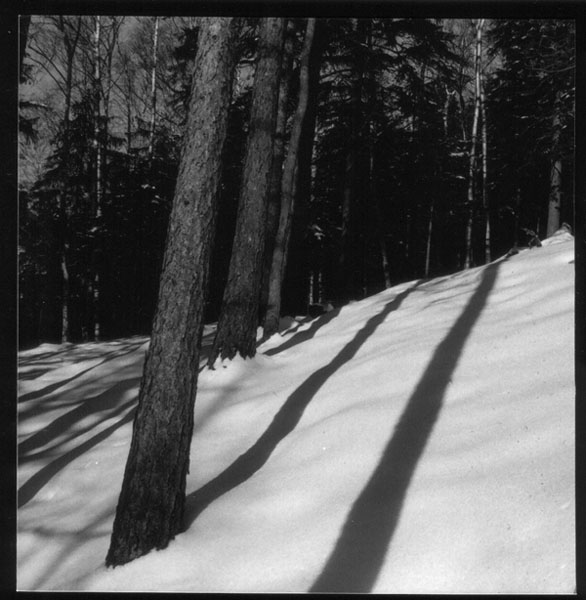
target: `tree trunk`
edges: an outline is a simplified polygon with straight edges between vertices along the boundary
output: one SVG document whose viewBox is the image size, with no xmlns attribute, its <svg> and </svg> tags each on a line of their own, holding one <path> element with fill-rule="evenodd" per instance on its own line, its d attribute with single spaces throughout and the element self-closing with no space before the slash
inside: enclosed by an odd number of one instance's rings
<svg viewBox="0 0 586 600">
<path fill-rule="evenodd" d="M 285 29 L 285 18 L 263 18 L 260 25 L 258 58 L 255 72 L 249 132 L 243 171 L 242 186 L 232 252 L 216 337 L 208 363 L 211 368 L 217 357 L 232 359 L 238 352 L 242 357 L 253 357 L 256 352 L 256 335 L 259 318 L 259 308 L 266 223 L 268 183 L 273 157 L 273 142 L 276 126 L 277 108 Z"/>
<path fill-rule="evenodd" d="M 186 475 L 188 471 L 201 338 L 210 253 L 217 209 L 216 204 L 220 178 L 222 148 L 225 139 L 234 67 L 234 48 L 236 40 L 236 18 L 203 18 L 195 64 L 190 104 L 182 155 L 171 216 L 151 342 L 145 363 L 131 445 L 115 519 L 110 548 L 106 560 L 107 565 L 121 565 L 156 548 L 164 548 L 183 527 Z"/>
<path fill-rule="evenodd" d="M 92 254 L 93 270 L 92 293 L 93 323 L 93 334 L 95 342 L 100 339 L 100 316 L 99 312 L 100 294 L 99 251 L 98 239 L 102 213 L 102 154 L 100 137 L 101 117 L 100 97 L 101 93 L 100 49 L 101 29 L 101 18 L 98 14 L 95 18 L 94 49 L 94 74 L 93 78 L 94 94 L 94 138 L 93 142 L 95 166 L 94 201 L 95 226 L 94 231 L 94 250 Z"/>
<path fill-rule="evenodd" d="M 69 223 L 70 211 L 67 196 L 67 190 L 61 190 L 59 197 L 60 233 L 61 256 L 60 258 L 62 279 L 61 294 L 61 343 L 70 342 L 70 275 L 68 266 L 69 252 Z M 65 98 L 64 127 L 64 145 L 63 152 L 64 160 L 68 161 L 70 145 L 70 129 L 73 83 L 73 73 L 74 61 L 81 30 L 81 17 L 77 17 L 77 27 L 72 38 L 69 34 L 67 23 L 64 17 L 59 16 L 59 27 L 62 32 L 66 53 Z"/>
<path fill-rule="evenodd" d="M 468 214 L 466 226 L 465 251 L 465 256 L 464 269 L 469 269 L 472 265 L 473 260 L 472 251 L 472 234 L 474 214 L 475 194 L 475 179 L 477 163 L 477 137 L 480 112 L 480 63 L 482 51 L 482 30 L 484 19 L 479 19 L 476 24 L 475 68 L 475 93 L 474 95 L 475 103 L 471 139 L 469 162 L 467 203 L 468 207 Z"/>
<path fill-rule="evenodd" d="M 148 150 L 149 164 L 152 169 L 152 165 L 154 150 L 154 143 L 156 119 L 156 105 L 157 101 L 156 84 L 157 60 L 157 50 L 159 26 L 159 16 L 154 16 L 153 33 L 152 56 L 151 85 L 151 115 L 149 131 L 149 143 Z"/>
<path fill-rule="evenodd" d="M 560 94 L 558 91 L 555 104 L 553 119 L 553 131 L 552 150 L 554 158 L 552 159 L 550 171 L 550 188 L 548 206 L 548 216 L 546 237 L 550 237 L 560 228 L 561 200 L 561 193 L 562 161 L 559 155 L 559 150 L 561 123 L 559 113 L 559 98 Z"/>
<path fill-rule="evenodd" d="M 278 331 L 281 305 L 281 290 L 284 277 L 294 204 L 296 170 L 297 170 L 300 139 L 307 110 L 309 93 L 309 75 L 310 57 L 316 24 L 316 18 L 309 18 L 307 22 L 304 42 L 300 64 L 300 84 L 298 105 L 294 117 L 288 151 L 284 166 L 283 173 L 281 195 L 281 206 L 278 230 L 274 248 L 269 285 L 269 295 L 267 311 L 264 324 L 264 337 L 268 338 Z"/>
<path fill-rule="evenodd" d="M 424 276 L 426 279 L 429 278 L 430 271 L 431 253 L 431 243 L 433 227 L 434 205 L 433 199 L 430 206 L 429 220 L 428 223 L 427 241 L 426 246 L 426 252 L 425 271 Z"/>
<path fill-rule="evenodd" d="M 480 97 L 482 124 L 482 128 L 481 132 L 482 138 L 482 194 L 485 223 L 484 250 L 485 248 L 485 264 L 491 263 L 491 243 L 490 220 L 490 210 L 488 198 L 488 167 L 487 154 L 488 150 L 487 135 L 487 115 L 484 88 L 484 83 L 481 72 L 480 91 Z"/>
<path fill-rule="evenodd" d="M 343 191 L 340 248 L 338 263 L 338 294 L 340 303 L 344 303 L 354 296 L 355 288 L 354 273 L 356 248 L 353 243 L 352 219 L 355 200 L 356 186 L 356 166 L 359 141 L 360 121 L 362 114 L 361 100 L 363 80 L 363 51 L 359 50 L 356 58 L 356 62 L 353 66 L 351 98 L 352 110 L 351 125 L 346 152 L 346 159 Z M 352 19 L 353 30 L 358 46 L 364 43 L 364 23 L 358 19 Z"/>
<path fill-rule="evenodd" d="M 284 47 L 283 66 L 281 76 L 277 116 L 273 150 L 273 156 L 269 184 L 267 206 L 267 218 L 263 264 L 262 287 L 260 305 L 260 314 L 264 322 L 268 304 L 270 275 L 274 246 L 279 224 L 283 164 L 285 153 L 285 139 L 287 116 L 287 109 L 293 59 L 293 43 L 294 29 L 290 21 Z"/>
</svg>

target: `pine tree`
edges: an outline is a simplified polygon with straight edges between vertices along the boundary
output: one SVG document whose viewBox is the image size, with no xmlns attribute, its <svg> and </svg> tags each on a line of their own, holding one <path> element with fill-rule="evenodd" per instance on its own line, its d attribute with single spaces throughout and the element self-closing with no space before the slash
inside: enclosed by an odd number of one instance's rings
<svg viewBox="0 0 586 600">
<path fill-rule="evenodd" d="M 277 114 L 278 97 L 285 29 L 285 20 L 281 18 L 267 18 L 260 21 L 258 57 L 254 81 L 249 134 L 246 151 L 237 221 L 227 283 L 224 294 L 217 332 L 208 364 L 212 367 L 217 357 L 232 359 L 238 353 L 244 357 L 253 357 L 256 351 L 256 334 L 258 325 L 268 186 L 273 156 L 273 145 Z"/>
<path fill-rule="evenodd" d="M 220 17 L 203 19 L 195 64 L 189 114 L 181 162 L 171 216 L 157 308 L 150 346 L 145 363 L 131 445 L 118 505 L 106 564 L 114 566 L 123 564 L 156 548 L 164 548 L 183 527 L 186 479 L 193 428 L 193 416 L 209 259 L 215 222 L 222 149 L 224 143 L 233 74 L 237 19 Z"/>
</svg>

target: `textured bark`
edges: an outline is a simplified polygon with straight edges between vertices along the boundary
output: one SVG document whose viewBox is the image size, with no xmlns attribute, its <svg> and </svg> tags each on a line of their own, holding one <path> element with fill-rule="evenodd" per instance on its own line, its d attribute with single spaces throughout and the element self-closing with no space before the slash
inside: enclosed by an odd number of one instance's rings
<svg viewBox="0 0 586 600">
<path fill-rule="evenodd" d="M 267 198 L 269 179 L 273 157 L 273 142 L 276 124 L 278 97 L 285 28 L 285 20 L 281 18 L 266 18 L 261 20 L 260 28 L 258 57 L 254 81 L 249 134 L 244 162 L 242 186 L 231 258 L 217 331 L 209 361 L 210 368 L 218 357 L 231 359 L 238 353 L 244 358 L 254 356 L 256 351 L 256 334 L 259 317 L 259 308 L 265 235 Z"/>
<path fill-rule="evenodd" d="M 269 285 L 269 293 L 268 304 L 264 326 L 264 337 L 269 337 L 278 331 L 281 302 L 281 290 L 285 271 L 288 245 L 290 236 L 295 194 L 295 184 L 300 140 L 307 109 L 309 93 L 309 64 L 316 23 L 316 18 L 308 18 L 301 58 L 299 99 L 294 117 L 288 151 L 283 170 L 279 224 L 273 255 Z"/>
<path fill-rule="evenodd" d="M 169 228 L 152 336 L 141 383 L 131 445 L 115 519 L 110 548 L 106 560 L 107 566 L 123 564 L 156 548 L 164 548 L 183 527 L 186 475 L 188 471 L 200 346 L 210 253 L 216 217 L 216 201 L 220 178 L 222 147 L 225 139 L 234 63 L 233 49 L 236 37 L 236 18 L 208 18 L 203 20 L 196 59 L 187 125 Z"/>
<path fill-rule="evenodd" d="M 273 150 L 273 159 L 270 176 L 267 204 L 267 215 L 265 241 L 265 248 L 263 262 L 262 286 L 260 306 L 260 313 L 263 320 L 267 309 L 269 293 L 269 284 L 274 246 L 279 224 L 283 164 L 285 153 L 285 139 L 287 116 L 287 109 L 293 59 L 293 41 L 294 29 L 290 21 L 287 32 L 284 49 L 283 64 L 281 76 L 276 126 Z"/>
</svg>

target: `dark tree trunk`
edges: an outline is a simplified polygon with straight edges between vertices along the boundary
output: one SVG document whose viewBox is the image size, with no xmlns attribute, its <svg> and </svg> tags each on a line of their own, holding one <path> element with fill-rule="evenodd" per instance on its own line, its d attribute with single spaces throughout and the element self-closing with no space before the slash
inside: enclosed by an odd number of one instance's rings
<svg viewBox="0 0 586 600">
<path fill-rule="evenodd" d="M 284 48 L 283 67 L 281 77 L 275 134 L 273 150 L 273 159 L 270 176 L 267 205 L 267 218 L 265 240 L 265 249 L 263 261 L 262 292 L 261 290 L 260 310 L 261 320 L 264 320 L 268 304 L 269 292 L 269 282 L 275 239 L 278 231 L 280 210 L 283 163 L 285 154 L 285 139 L 287 116 L 287 109 L 293 59 L 293 40 L 294 30 L 290 21 Z"/>
<path fill-rule="evenodd" d="M 478 153 L 477 144 L 478 125 L 480 116 L 480 109 L 481 103 L 480 92 L 480 71 L 482 52 L 482 31 L 484 20 L 480 18 L 476 24 L 475 68 L 475 90 L 474 97 L 475 101 L 470 147 L 468 179 L 468 185 L 467 204 L 468 212 L 466 225 L 465 244 L 465 256 L 463 268 L 468 270 L 473 264 L 473 250 L 472 237 L 475 206 L 475 183 Z"/>
<path fill-rule="evenodd" d="M 215 229 L 216 203 L 220 177 L 222 148 L 225 139 L 234 63 L 233 51 L 236 39 L 236 18 L 210 18 L 203 20 L 195 66 L 186 133 L 171 215 L 157 307 L 150 346 L 145 363 L 131 445 L 115 519 L 110 548 L 106 560 L 107 565 L 121 565 L 156 548 L 164 548 L 183 527 L 186 475 L 188 471 L 202 327 L 212 237 Z"/>
<path fill-rule="evenodd" d="M 352 66 L 351 113 L 352 115 L 346 155 L 342 204 L 342 212 L 340 246 L 337 277 L 338 283 L 338 300 L 343 304 L 355 296 L 356 287 L 357 247 L 354 228 L 355 224 L 353 218 L 355 212 L 357 163 L 362 114 L 362 106 L 361 102 L 364 72 L 364 59 L 362 47 L 366 42 L 365 28 L 367 24 L 363 20 L 353 19 L 353 27 L 357 50 L 356 61 Z"/>
<path fill-rule="evenodd" d="M 238 353 L 243 357 L 253 357 L 256 352 L 256 333 L 259 320 L 259 309 L 265 234 L 268 185 L 273 156 L 273 141 L 275 132 L 280 76 L 282 61 L 285 27 L 285 18 L 266 18 L 261 20 L 260 28 L 258 57 L 254 81 L 249 133 L 244 164 L 242 186 L 232 253 L 217 331 L 208 365 L 212 367 L 217 357 L 232 359 Z"/>
<path fill-rule="evenodd" d="M 284 277 L 294 204 L 299 147 L 302 131 L 307 110 L 309 91 L 309 70 L 310 58 L 316 23 L 316 18 L 308 18 L 301 58 L 299 99 L 297 108 L 294 117 L 288 151 L 283 170 L 281 197 L 281 206 L 278 230 L 274 248 L 269 285 L 269 295 L 267 311 L 264 326 L 264 337 L 269 337 L 278 331 L 281 305 L 281 290 Z"/>
<path fill-rule="evenodd" d="M 548 206 L 547 237 L 552 235 L 560 228 L 561 200 L 562 168 L 562 161 L 559 154 L 561 123 L 559 115 L 559 99 L 560 93 L 558 92 L 554 109 L 553 124 L 553 139 L 552 148 L 554 156 L 551 162 L 550 175 L 550 186 Z"/>
</svg>

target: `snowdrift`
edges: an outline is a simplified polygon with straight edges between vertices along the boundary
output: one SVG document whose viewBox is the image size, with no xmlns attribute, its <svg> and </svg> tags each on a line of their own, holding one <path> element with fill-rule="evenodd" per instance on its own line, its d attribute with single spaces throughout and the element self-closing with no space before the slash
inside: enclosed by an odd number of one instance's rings
<svg viewBox="0 0 586 600">
<path fill-rule="evenodd" d="M 167 547 L 113 570 L 103 567 L 128 449 L 147 338 L 134 338 L 99 344 L 43 345 L 19 355 L 18 589 L 25 590 L 248 592 L 506 593 L 571 593 L 575 590 L 573 237 L 561 232 L 538 247 L 472 270 L 437 279 L 405 283 L 311 321 L 295 320 L 287 330 L 262 344 L 255 360 L 236 360 L 201 372 L 196 405 L 185 531 Z"/>
</svg>

